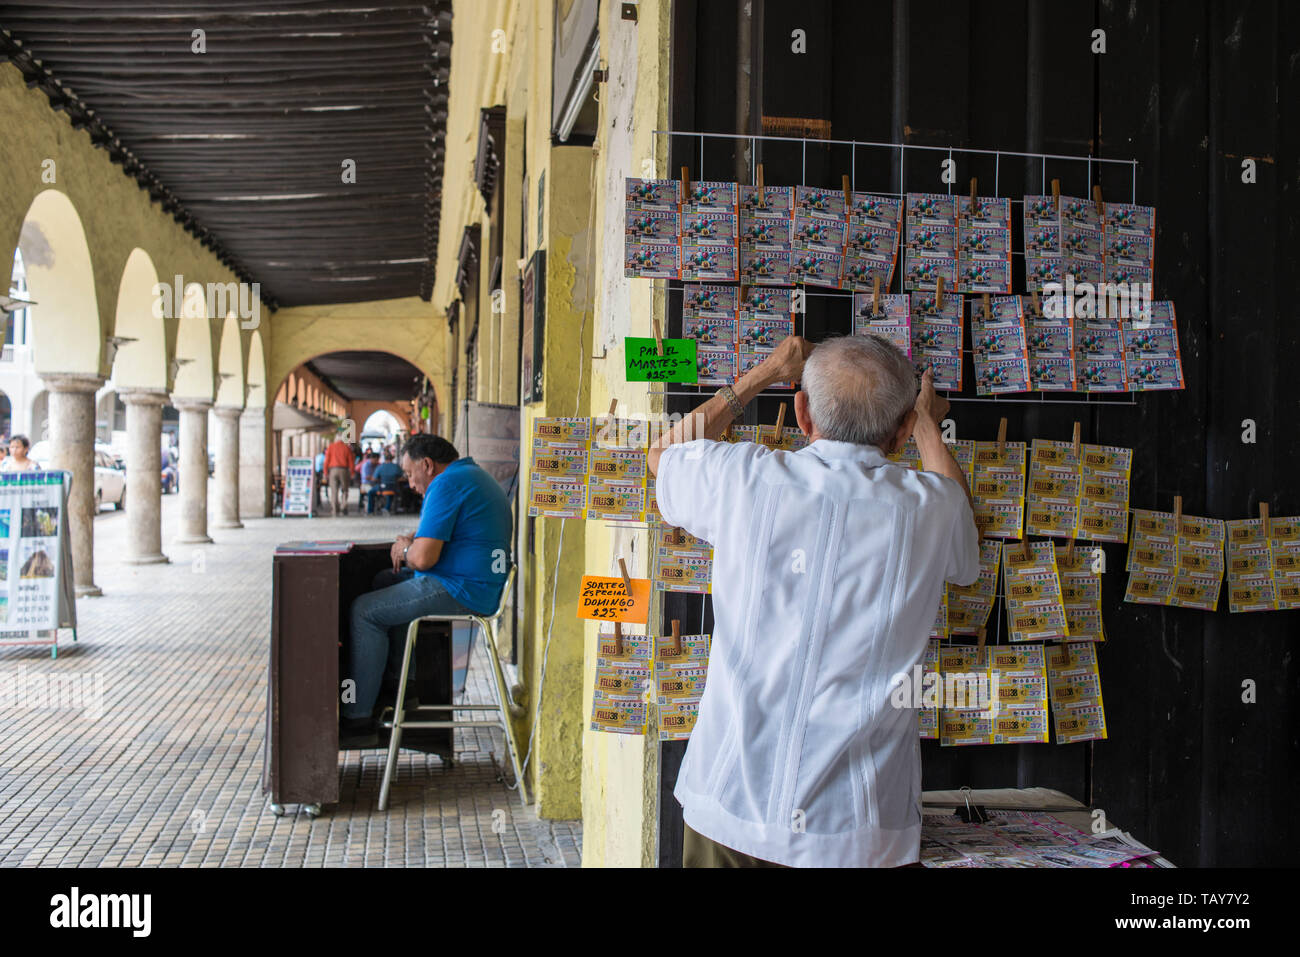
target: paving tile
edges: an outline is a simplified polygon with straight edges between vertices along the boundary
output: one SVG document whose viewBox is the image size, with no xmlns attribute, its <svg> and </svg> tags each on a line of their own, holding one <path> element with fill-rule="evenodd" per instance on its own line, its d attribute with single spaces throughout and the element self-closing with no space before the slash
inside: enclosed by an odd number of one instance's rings
<svg viewBox="0 0 1300 957">
<path fill-rule="evenodd" d="M 436 756 L 402 751 L 387 813 L 376 810 L 385 752 L 345 752 L 339 756 L 340 802 L 314 821 L 298 806 L 276 819 L 262 790 L 271 559 L 276 543 L 298 537 L 376 539 L 409 529 L 411 518 L 244 519 L 244 529 L 210 529 L 215 544 L 202 546 L 163 545 L 171 565 L 123 565 L 129 514 L 104 512 L 95 521 L 96 580 L 105 596 L 78 601 L 78 642 L 62 631 L 58 659 L 41 646 L 0 646 L 0 675 L 29 680 L 73 673 L 103 676 L 102 714 L 87 708 L 0 708 L 0 866 L 164 867 L 483 866 L 574 867 L 581 863 L 581 821 L 540 821 L 500 779 L 506 752 L 499 730 L 457 729 L 455 765 L 447 769 Z M 488 659 L 477 641 L 469 675 L 471 700 L 491 700 Z M 179 529 L 179 496 L 163 496 L 164 542 Z M 494 834 L 492 813 L 504 808 L 507 828 Z"/>
</svg>

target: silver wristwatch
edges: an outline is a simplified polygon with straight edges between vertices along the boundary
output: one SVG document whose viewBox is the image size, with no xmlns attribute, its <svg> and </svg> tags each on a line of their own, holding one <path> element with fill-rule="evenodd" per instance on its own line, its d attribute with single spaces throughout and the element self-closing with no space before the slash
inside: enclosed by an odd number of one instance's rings
<svg viewBox="0 0 1300 957">
<path fill-rule="evenodd" d="M 404 548 L 402 558 L 403 556 L 403 563 L 406 564 L 407 562 L 407 554 L 413 542 L 410 543 Z"/>
</svg>

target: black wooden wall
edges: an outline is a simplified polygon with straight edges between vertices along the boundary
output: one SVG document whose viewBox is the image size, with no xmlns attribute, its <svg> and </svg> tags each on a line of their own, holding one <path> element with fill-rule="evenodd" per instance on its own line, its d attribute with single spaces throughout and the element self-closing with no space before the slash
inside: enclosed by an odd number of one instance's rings
<svg viewBox="0 0 1300 957">
<path fill-rule="evenodd" d="M 1300 370 L 1297 252 L 1300 5 L 1279 0 L 1230 3 L 1192 0 L 676 0 L 673 13 L 671 128 L 684 131 L 761 132 L 761 116 L 829 120 L 833 139 L 1137 159 L 1136 202 L 1157 206 L 1155 298 L 1174 300 L 1178 315 L 1186 389 L 1120 403 L 953 402 L 959 438 L 993 438 L 1001 415 L 1009 418 L 1009 439 L 1067 438 L 1080 420 L 1085 440 L 1135 449 L 1131 507 L 1168 509 L 1180 493 L 1185 513 L 1226 519 L 1252 517 L 1264 501 L 1274 516 L 1300 514 L 1300 403 L 1288 370 Z M 1125 546 L 1108 546 L 1103 605 L 1107 637 L 1100 661 L 1110 739 L 1090 745 L 1029 745 L 950 749 L 923 743 L 925 788 L 1050 785 L 1086 801 L 1182 866 L 1292 864 L 1300 833 L 1289 797 L 1299 777 L 1300 611 L 1229 615 L 1225 588 L 1217 614 L 1123 603 Z M 909 153 L 901 187 L 896 152 L 829 146 L 768 144 L 758 149 L 767 183 L 837 186 L 853 165 L 857 189 L 940 191 L 939 154 Z M 672 170 L 688 164 L 694 179 L 736 179 L 750 160 L 728 141 L 673 138 Z M 1132 181 L 1129 167 L 1051 163 L 1046 170 L 1067 195 L 1085 195 L 1099 182 L 1105 196 L 1127 201 Z M 665 744 L 662 761 L 660 863 L 680 865 L 681 814 L 671 794 L 684 745 Z M 809 295 L 805 332 L 811 339 L 850 329 L 843 297 Z M 1004 160 L 997 171 L 1000 196 L 1042 190 L 1040 162 Z M 682 595 L 669 600 L 665 618 L 681 618 L 685 630 L 713 627 L 708 599 Z M 974 177 L 990 193 L 995 173 L 989 158 L 957 153 L 957 193 Z M 739 29 L 750 22 L 753 71 L 738 73 Z M 762 397 L 747 410 L 748 421 L 774 421 L 777 398 Z M 748 82 L 753 109 L 738 129 L 737 89 Z M 680 332 L 680 293 L 669 293 L 671 334 Z M 1242 160 L 1255 159 L 1257 183 L 1242 183 Z M 807 53 L 791 51 L 795 29 L 806 31 Z M 686 411 L 698 400 L 677 395 L 669 411 Z M 1105 53 L 1092 53 L 1095 29 L 1105 30 Z M 1256 703 L 1243 702 L 1243 681 L 1256 683 Z M 1242 441 L 1247 418 L 1256 424 L 1256 442 Z M 1014 289 L 1023 291 L 1023 261 L 1017 257 Z"/>
</svg>

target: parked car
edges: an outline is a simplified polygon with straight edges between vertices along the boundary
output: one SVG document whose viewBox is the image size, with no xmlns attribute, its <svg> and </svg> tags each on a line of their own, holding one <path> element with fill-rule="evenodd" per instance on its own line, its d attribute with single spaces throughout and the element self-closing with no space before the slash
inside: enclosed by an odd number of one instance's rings
<svg viewBox="0 0 1300 957">
<path fill-rule="evenodd" d="M 118 512 L 125 509 L 126 481 L 125 470 L 120 467 L 116 453 L 108 444 L 96 443 L 94 452 L 95 456 L 95 484 L 94 493 L 97 511 L 106 504 L 112 504 Z M 33 444 L 28 456 L 36 461 L 41 468 L 48 468 L 51 452 L 49 440 L 43 440 Z"/>
</svg>

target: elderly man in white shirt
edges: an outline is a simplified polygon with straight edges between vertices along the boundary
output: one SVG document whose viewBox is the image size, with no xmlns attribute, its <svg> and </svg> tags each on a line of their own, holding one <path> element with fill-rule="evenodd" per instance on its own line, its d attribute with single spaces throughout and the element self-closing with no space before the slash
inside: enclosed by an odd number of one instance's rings
<svg viewBox="0 0 1300 957">
<path fill-rule="evenodd" d="M 949 404 L 935 393 L 929 371 L 918 392 L 912 362 L 889 342 L 874 336 L 846 336 L 813 345 L 793 335 L 731 387 L 722 388 L 651 447 L 648 460 L 664 520 L 713 544 L 714 632 L 706 686 L 675 789 L 685 820 L 684 866 L 907 866 L 919 862 L 921 766 L 917 711 L 892 705 L 890 687 L 923 658 L 945 581 L 970 585 L 979 575 L 979 538 L 964 474 L 940 438 L 939 423 Z M 810 443 L 795 453 L 717 440 L 755 394 L 780 380 L 802 382 L 794 404 L 797 421 Z M 924 471 L 915 471 L 887 460 L 911 435 L 919 445 Z"/>
</svg>

